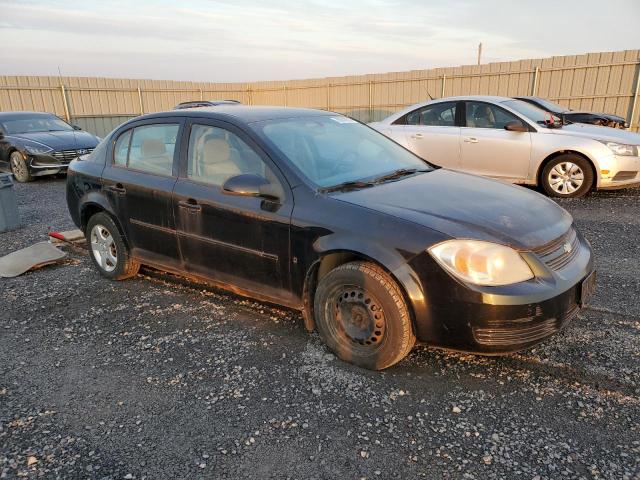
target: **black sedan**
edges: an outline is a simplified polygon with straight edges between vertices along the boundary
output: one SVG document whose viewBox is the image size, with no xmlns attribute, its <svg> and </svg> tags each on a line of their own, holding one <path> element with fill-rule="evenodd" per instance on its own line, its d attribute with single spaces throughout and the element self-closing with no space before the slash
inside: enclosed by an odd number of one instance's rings
<svg viewBox="0 0 640 480">
<path fill-rule="evenodd" d="M 9 167 L 18 182 L 29 182 L 33 177 L 60 173 L 64 173 L 72 160 L 82 155 L 90 153 L 99 144 L 99 138 L 67 123 L 50 113 L 28 112 L 0 112 L 0 166 Z"/>
<path fill-rule="evenodd" d="M 579 111 L 571 110 L 563 106 L 543 98 L 532 96 L 513 97 L 532 104 L 542 109 L 559 118 L 564 118 L 564 120 L 573 123 L 582 123 L 613 127 L 614 128 L 628 128 L 628 124 L 624 118 L 614 114 L 600 113 L 585 111 Z"/>
<path fill-rule="evenodd" d="M 324 111 L 268 107 L 222 106 L 208 109 L 182 110 L 141 116 L 120 126 L 89 156 L 71 163 L 67 183 L 68 206 L 74 222 L 85 231 L 94 265 L 106 277 L 119 280 L 136 275 L 141 264 L 203 280 L 236 293 L 301 310 L 307 330 L 316 329 L 330 348 L 342 359 L 373 370 L 389 367 L 407 355 L 417 340 L 433 346 L 489 354 L 501 354 L 526 348 L 557 332 L 575 316 L 594 289 L 592 249 L 574 226 L 570 215 L 552 201 L 532 191 L 471 175 L 435 168 L 386 137 L 350 118 Z"/>
</svg>

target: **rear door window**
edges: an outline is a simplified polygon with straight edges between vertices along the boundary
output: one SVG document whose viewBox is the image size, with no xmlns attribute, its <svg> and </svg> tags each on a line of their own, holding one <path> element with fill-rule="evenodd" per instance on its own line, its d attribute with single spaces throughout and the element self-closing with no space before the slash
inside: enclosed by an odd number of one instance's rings
<svg viewBox="0 0 640 480">
<path fill-rule="evenodd" d="M 424 106 L 406 115 L 406 124 L 409 125 L 432 126 L 455 126 L 456 110 L 456 102 L 445 102 Z"/>
<path fill-rule="evenodd" d="M 172 176 L 174 153 L 180 124 L 168 124 L 144 125 L 125 132 L 117 139 L 114 150 L 114 164 L 145 172 L 168 176 Z"/>
</svg>

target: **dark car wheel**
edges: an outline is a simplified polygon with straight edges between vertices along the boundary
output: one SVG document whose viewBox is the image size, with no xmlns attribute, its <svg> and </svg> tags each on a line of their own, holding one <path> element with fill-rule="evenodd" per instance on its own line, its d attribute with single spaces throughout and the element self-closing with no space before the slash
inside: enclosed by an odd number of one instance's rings
<svg viewBox="0 0 640 480">
<path fill-rule="evenodd" d="M 585 195 L 591 190 L 594 180 L 594 175 L 591 166 L 588 161 L 579 155 L 571 154 L 563 154 L 556 157 L 547 164 L 543 170 L 541 178 L 541 183 L 544 190 L 549 196 L 564 198 L 570 198 L 581 197 Z"/>
<path fill-rule="evenodd" d="M 133 260 L 118 228 L 112 218 L 103 211 L 92 216 L 87 225 L 85 232 L 85 236 L 89 245 L 91 259 L 102 275 L 108 278 L 116 280 L 122 280 L 136 275 L 139 270 L 140 266 L 139 262 Z"/>
<path fill-rule="evenodd" d="M 10 154 L 10 165 L 11 171 L 17 181 L 23 183 L 30 182 L 32 179 L 26 161 L 23 156 L 20 152 L 15 151 Z"/>
<path fill-rule="evenodd" d="M 314 305 L 316 324 L 320 335 L 329 347 L 339 358 L 365 368 L 379 370 L 392 366 L 406 356 L 414 346 L 415 340 L 410 314 L 399 286 L 382 268 L 367 262 L 352 262 L 337 267 L 322 278 L 316 291 Z"/>
</svg>

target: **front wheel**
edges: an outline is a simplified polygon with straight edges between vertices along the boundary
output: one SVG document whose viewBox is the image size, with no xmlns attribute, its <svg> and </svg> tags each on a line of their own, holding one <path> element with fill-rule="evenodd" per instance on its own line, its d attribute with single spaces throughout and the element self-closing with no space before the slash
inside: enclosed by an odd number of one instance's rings
<svg viewBox="0 0 640 480">
<path fill-rule="evenodd" d="M 331 350 L 341 359 L 368 369 L 379 370 L 389 367 L 403 359 L 410 351 L 415 343 L 415 337 L 409 312 L 400 288 L 391 276 L 377 265 L 367 262 L 352 262 L 337 267 L 322 278 L 315 293 L 314 310 L 319 334 Z"/>
<path fill-rule="evenodd" d="M 10 165 L 11 171 L 17 181 L 23 183 L 29 182 L 33 179 L 30 173 L 25 159 L 20 152 L 15 151 L 10 154 Z"/>
<path fill-rule="evenodd" d="M 136 275 L 140 268 L 140 264 L 131 258 L 129 251 L 119 230 L 112 218 L 103 211 L 92 216 L 87 225 L 85 232 L 85 236 L 90 248 L 90 256 L 94 264 L 102 275 L 108 278 L 116 280 L 122 280 Z"/>
<path fill-rule="evenodd" d="M 589 162 L 581 156 L 573 154 L 563 154 L 556 157 L 547 164 L 543 170 L 541 181 L 544 191 L 550 196 L 562 198 L 572 198 L 581 197 L 587 194 L 592 188 L 594 181 L 594 174 Z"/>
</svg>

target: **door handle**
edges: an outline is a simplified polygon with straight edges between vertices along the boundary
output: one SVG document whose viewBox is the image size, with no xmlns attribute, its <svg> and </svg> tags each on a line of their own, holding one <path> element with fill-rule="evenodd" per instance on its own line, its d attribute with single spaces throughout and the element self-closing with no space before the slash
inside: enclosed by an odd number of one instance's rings
<svg viewBox="0 0 640 480">
<path fill-rule="evenodd" d="M 179 201 L 178 204 L 179 208 L 183 208 L 188 210 L 191 212 L 196 213 L 201 211 L 202 207 L 198 204 L 196 200 L 192 199 L 188 199 L 188 200 Z"/>
<path fill-rule="evenodd" d="M 475 137 L 466 137 L 464 140 L 464 142 L 471 143 L 477 143 L 480 141 Z"/>
<path fill-rule="evenodd" d="M 123 186 L 122 184 L 118 183 L 114 185 L 105 186 L 105 190 L 115 193 L 119 195 L 124 195 L 126 194 L 126 190 Z"/>
<path fill-rule="evenodd" d="M 414 139 L 421 139 L 423 138 L 423 134 L 419 133 L 418 133 L 411 135 L 411 138 Z"/>
</svg>

